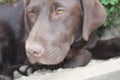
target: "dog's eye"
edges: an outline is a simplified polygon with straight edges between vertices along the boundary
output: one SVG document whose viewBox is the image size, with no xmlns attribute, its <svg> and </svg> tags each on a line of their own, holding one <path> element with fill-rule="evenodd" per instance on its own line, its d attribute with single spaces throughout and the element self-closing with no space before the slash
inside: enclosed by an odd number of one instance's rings
<svg viewBox="0 0 120 80">
<path fill-rule="evenodd" d="M 32 9 L 28 9 L 27 14 L 31 22 L 34 23 L 36 19 L 35 11 Z"/>
<path fill-rule="evenodd" d="M 67 15 L 67 10 L 63 7 L 59 6 L 61 7 L 58 6 L 57 8 L 56 6 L 52 14 L 52 20 L 63 20 Z"/>
<path fill-rule="evenodd" d="M 28 16 L 34 16 L 35 13 L 34 10 L 28 10 L 27 12 Z"/>
<path fill-rule="evenodd" d="M 57 9 L 56 10 L 56 15 L 59 15 L 64 14 L 65 10 L 63 8 L 59 8 Z"/>
</svg>

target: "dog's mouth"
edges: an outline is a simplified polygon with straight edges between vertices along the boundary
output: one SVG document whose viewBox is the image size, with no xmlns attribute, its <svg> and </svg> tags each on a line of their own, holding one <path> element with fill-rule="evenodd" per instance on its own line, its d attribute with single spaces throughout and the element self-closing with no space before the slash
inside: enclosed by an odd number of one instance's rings
<svg viewBox="0 0 120 80">
<path fill-rule="evenodd" d="M 41 64 L 44 65 L 55 65 L 61 63 L 65 58 L 68 53 L 68 49 L 67 52 L 63 47 L 62 49 L 57 47 L 55 48 L 48 48 L 44 50 L 44 53 L 42 50 L 41 54 L 33 53 L 32 54 L 28 52 L 26 53 L 29 61 L 33 64 L 38 63 L 41 65 Z"/>
</svg>

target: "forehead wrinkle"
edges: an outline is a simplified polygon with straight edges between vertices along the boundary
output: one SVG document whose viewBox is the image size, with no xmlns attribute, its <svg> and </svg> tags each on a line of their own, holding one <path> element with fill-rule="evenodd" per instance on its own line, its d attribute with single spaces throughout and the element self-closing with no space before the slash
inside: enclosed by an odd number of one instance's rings
<svg viewBox="0 0 120 80">
<path fill-rule="evenodd" d="M 38 5 L 42 5 L 42 7 L 45 6 L 51 5 L 55 3 L 59 3 L 66 7 L 69 6 L 67 7 L 71 7 L 77 3 L 79 2 L 76 0 L 31 0 L 31 2 L 30 2 L 33 6 Z"/>
<path fill-rule="evenodd" d="M 50 0 L 51 3 L 55 3 L 57 1 L 55 0 Z"/>
<path fill-rule="evenodd" d="M 75 0 L 55 0 L 55 2 L 60 4 L 65 7 L 65 8 L 69 10 L 70 9 L 75 5 L 77 4 L 77 1 Z"/>
<path fill-rule="evenodd" d="M 41 0 L 31 0 L 29 5 L 34 6 L 40 4 L 41 4 Z M 45 0 L 43 0 L 43 1 L 44 1 Z"/>
<path fill-rule="evenodd" d="M 50 2 L 48 1 L 50 0 L 31 0 L 30 4 L 28 5 L 33 6 L 42 6 L 43 7 L 47 5 L 48 6 Z"/>
</svg>

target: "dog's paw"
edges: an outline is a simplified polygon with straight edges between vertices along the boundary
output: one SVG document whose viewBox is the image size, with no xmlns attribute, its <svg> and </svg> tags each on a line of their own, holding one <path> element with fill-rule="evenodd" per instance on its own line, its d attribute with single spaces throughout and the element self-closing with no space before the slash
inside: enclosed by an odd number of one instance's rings
<svg viewBox="0 0 120 80">
<path fill-rule="evenodd" d="M 24 76 L 28 76 L 34 72 L 34 71 L 31 67 L 24 65 L 22 66 L 17 70 L 13 72 L 14 79 L 20 78 L 20 77 Z"/>
<path fill-rule="evenodd" d="M 12 78 L 7 76 L 1 75 L 0 76 L 0 80 L 14 80 Z"/>
</svg>

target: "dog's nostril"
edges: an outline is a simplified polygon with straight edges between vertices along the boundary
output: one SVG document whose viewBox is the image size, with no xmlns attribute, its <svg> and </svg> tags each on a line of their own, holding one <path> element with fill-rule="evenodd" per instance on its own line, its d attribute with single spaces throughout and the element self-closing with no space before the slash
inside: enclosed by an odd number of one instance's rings
<svg viewBox="0 0 120 80">
<path fill-rule="evenodd" d="M 44 48 L 40 46 L 36 45 L 35 45 L 31 47 L 29 45 L 26 49 L 27 54 L 38 57 L 39 56 L 41 56 L 44 52 Z"/>
</svg>

